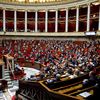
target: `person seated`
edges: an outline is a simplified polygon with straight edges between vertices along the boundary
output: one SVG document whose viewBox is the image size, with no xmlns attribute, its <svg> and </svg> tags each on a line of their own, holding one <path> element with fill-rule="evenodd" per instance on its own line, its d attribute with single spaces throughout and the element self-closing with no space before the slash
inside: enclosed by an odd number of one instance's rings
<svg viewBox="0 0 100 100">
<path fill-rule="evenodd" d="M 89 80 L 88 79 L 84 79 L 82 82 L 83 87 L 88 87 L 89 85 Z"/>
<path fill-rule="evenodd" d="M 48 84 L 54 83 L 53 82 L 53 80 L 52 79 L 48 79 L 46 80 Z"/>
<path fill-rule="evenodd" d="M 56 81 L 60 81 L 61 76 L 58 72 L 56 75 Z"/>
<path fill-rule="evenodd" d="M 92 100 L 95 100 L 95 98 L 98 98 L 98 100 L 100 99 L 100 83 L 96 83 L 95 86 L 93 93 L 93 97 Z"/>
<path fill-rule="evenodd" d="M 95 85 L 97 80 L 96 75 L 94 72 L 95 71 L 90 71 L 89 74 L 89 81 L 90 85 Z"/>
<path fill-rule="evenodd" d="M 24 68 L 20 69 L 22 70 L 22 73 L 24 73 Z"/>
<path fill-rule="evenodd" d="M 16 72 L 21 71 L 21 68 L 17 62 L 15 65 L 14 71 L 15 69 Z"/>
<path fill-rule="evenodd" d="M 28 80 L 35 81 L 37 80 L 37 77 L 35 75 L 31 75 L 29 79 L 28 77 Z"/>
</svg>

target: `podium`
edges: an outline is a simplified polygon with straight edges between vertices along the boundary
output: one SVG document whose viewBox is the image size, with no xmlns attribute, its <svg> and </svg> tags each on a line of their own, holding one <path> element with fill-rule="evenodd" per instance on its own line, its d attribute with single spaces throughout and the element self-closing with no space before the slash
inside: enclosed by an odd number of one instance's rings
<svg viewBox="0 0 100 100">
<path fill-rule="evenodd" d="M 4 77 L 4 64 L 3 60 L 0 59 L 0 79 L 3 79 Z"/>
<path fill-rule="evenodd" d="M 11 70 L 9 69 L 11 65 L 11 69 L 14 70 L 14 57 L 11 56 L 7 54 L 8 55 L 5 55 L 4 54 L 3 59 L 5 63 L 5 69 L 8 69 L 9 71 Z"/>
</svg>

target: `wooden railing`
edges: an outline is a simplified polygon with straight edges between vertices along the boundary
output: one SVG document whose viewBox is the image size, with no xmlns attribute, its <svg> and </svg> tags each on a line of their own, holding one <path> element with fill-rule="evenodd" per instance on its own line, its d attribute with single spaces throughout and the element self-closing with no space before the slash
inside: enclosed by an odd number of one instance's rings
<svg viewBox="0 0 100 100">
<path fill-rule="evenodd" d="M 30 90 L 34 89 L 35 91 L 39 89 L 39 92 L 43 93 L 44 92 L 44 94 L 42 96 L 44 95 L 49 97 L 47 98 L 49 99 L 44 98 L 40 100 L 52 100 L 50 99 L 55 100 L 78 100 L 78 99 L 72 96 L 68 96 L 63 94 L 60 94 L 54 91 L 53 91 L 47 87 L 41 82 L 43 81 L 37 82 L 23 81 L 19 81 L 19 91 L 23 91 L 26 87 L 26 90 L 28 88 Z M 26 96 L 26 95 L 20 92 L 19 94 L 22 95 L 28 99 L 31 100 L 30 96 Z M 39 96 L 39 93 L 35 94 Z"/>
<path fill-rule="evenodd" d="M 40 81 L 36 82 L 30 81 L 20 81 L 19 84 L 19 90 L 23 90 L 22 91 L 26 88 L 31 88 L 28 90 L 32 89 L 36 89 L 34 90 L 40 89 L 38 90 L 45 93 L 42 95 L 48 95 L 50 99 L 51 97 L 52 99 L 53 100 L 84 100 L 84 98 L 79 96 L 79 94 L 86 91 L 89 92 L 94 91 L 95 87 L 95 86 L 92 85 L 92 84 L 85 87 L 84 87 L 82 83 L 83 79 L 88 79 L 89 77 L 88 73 L 84 75 L 77 78 L 71 79 L 70 80 L 58 81 L 52 84 L 47 84 L 46 81 Z M 100 67 L 95 68 L 97 69 L 97 73 L 100 72 Z M 91 93 L 91 95 L 95 95 L 93 94 Z M 37 94 L 39 97 L 38 93 Z M 25 95 L 24 93 L 23 96 Z M 46 100 L 45 98 L 44 100 Z"/>
</svg>

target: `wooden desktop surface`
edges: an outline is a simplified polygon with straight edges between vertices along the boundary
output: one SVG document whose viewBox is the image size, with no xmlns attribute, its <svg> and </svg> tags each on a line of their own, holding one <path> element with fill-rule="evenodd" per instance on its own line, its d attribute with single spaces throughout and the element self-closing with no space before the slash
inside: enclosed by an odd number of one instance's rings
<svg viewBox="0 0 100 100">
<path fill-rule="evenodd" d="M 4 64 L 3 60 L 0 59 L 0 65 L 3 65 Z"/>
</svg>

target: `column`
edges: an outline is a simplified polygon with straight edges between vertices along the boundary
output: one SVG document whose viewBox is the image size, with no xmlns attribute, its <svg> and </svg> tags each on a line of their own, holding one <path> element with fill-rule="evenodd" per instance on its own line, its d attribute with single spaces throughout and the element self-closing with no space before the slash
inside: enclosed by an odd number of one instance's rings
<svg viewBox="0 0 100 100">
<path fill-rule="evenodd" d="M 48 32 L 48 11 L 46 9 L 45 14 L 45 32 Z"/>
<path fill-rule="evenodd" d="M 100 5 L 99 8 L 99 24 L 98 29 L 100 32 Z"/>
<path fill-rule="evenodd" d="M 55 32 L 58 32 L 58 10 L 56 10 L 55 22 Z"/>
<path fill-rule="evenodd" d="M 78 32 L 79 28 L 79 7 L 77 7 L 76 10 L 76 32 Z"/>
<path fill-rule="evenodd" d="M 14 32 L 18 31 L 17 30 L 17 11 L 15 9 L 14 14 Z"/>
<path fill-rule="evenodd" d="M 66 10 L 66 17 L 65 28 L 65 32 L 68 32 L 68 7 Z"/>
<path fill-rule="evenodd" d="M 37 32 L 37 25 L 38 23 L 37 24 L 38 20 L 37 22 L 38 17 L 37 13 L 38 13 L 36 10 L 35 15 L 35 32 Z"/>
<path fill-rule="evenodd" d="M 27 32 L 27 11 L 25 11 L 25 32 Z"/>
<path fill-rule="evenodd" d="M 3 9 L 3 31 L 6 32 L 6 18 L 5 13 L 5 9 Z"/>
<path fill-rule="evenodd" d="M 90 29 L 90 4 L 88 4 L 88 8 L 87 15 L 87 31 L 91 30 Z"/>
</svg>

